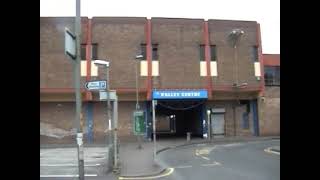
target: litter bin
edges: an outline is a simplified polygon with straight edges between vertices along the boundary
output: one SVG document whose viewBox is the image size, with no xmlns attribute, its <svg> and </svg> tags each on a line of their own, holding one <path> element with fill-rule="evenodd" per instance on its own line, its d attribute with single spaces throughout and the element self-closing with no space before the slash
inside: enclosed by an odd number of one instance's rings
<svg viewBox="0 0 320 180">
<path fill-rule="evenodd" d="M 191 137 L 191 132 L 187 132 L 187 141 L 190 141 Z"/>
</svg>

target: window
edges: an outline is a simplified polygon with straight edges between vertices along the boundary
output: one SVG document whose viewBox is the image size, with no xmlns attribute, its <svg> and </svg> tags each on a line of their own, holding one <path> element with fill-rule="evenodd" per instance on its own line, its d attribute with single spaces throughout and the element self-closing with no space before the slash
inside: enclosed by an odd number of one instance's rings
<svg viewBox="0 0 320 180">
<path fill-rule="evenodd" d="M 152 60 L 158 60 L 158 44 L 152 44 Z M 146 57 L 147 45 L 145 44 L 141 44 L 141 55 L 143 55 L 143 59 L 145 60 L 148 58 Z"/>
<path fill-rule="evenodd" d="M 280 86 L 280 66 L 265 66 L 264 71 L 265 85 L 268 86 Z"/>
<path fill-rule="evenodd" d="M 205 45 L 200 45 L 199 48 L 199 52 L 200 54 L 199 53 L 200 57 L 200 61 L 205 61 Z"/>
<path fill-rule="evenodd" d="M 81 44 L 81 60 L 86 60 L 86 44 Z"/>
<path fill-rule="evenodd" d="M 210 48 L 211 57 L 211 61 L 216 61 L 217 59 L 216 49 L 216 45 L 211 45 Z"/>
<path fill-rule="evenodd" d="M 152 60 L 158 60 L 158 44 L 152 44 Z"/>
<path fill-rule="evenodd" d="M 252 62 L 259 62 L 259 56 L 258 47 L 257 46 L 253 46 L 251 49 L 251 58 Z"/>
<path fill-rule="evenodd" d="M 141 44 L 141 55 L 144 57 L 141 59 L 146 60 L 147 59 L 146 56 L 146 44 Z"/>
<path fill-rule="evenodd" d="M 97 60 L 98 58 L 98 46 L 95 42 L 95 44 L 92 44 L 91 54 L 92 58 L 92 60 Z"/>
<path fill-rule="evenodd" d="M 97 44 L 95 43 L 91 45 L 91 56 L 92 60 L 94 60 L 98 59 L 97 54 Z M 86 60 L 86 44 L 81 44 L 81 60 Z"/>
</svg>

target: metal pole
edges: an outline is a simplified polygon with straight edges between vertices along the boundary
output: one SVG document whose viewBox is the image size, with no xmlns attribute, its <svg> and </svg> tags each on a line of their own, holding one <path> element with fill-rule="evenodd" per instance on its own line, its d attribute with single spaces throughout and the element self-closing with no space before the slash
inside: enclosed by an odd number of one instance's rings
<svg viewBox="0 0 320 180">
<path fill-rule="evenodd" d="M 137 62 L 139 62 L 137 58 L 136 61 L 136 66 L 135 70 L 136 76 L 136 110 L 139 110 L 140 109 L 139 102 L 139 86 L 138 73 L 138 69 L 139 63 Z M 141 140 L 141 139 L 140 135 L 137 135 L 138 145 L 139 143 L 138 148 L 138 149 L 142 149 Z"/>
<path fill-rule="evenodd" d="M 114 170 L 118 171 L 118 151 L 117 134 L 118 118 L 118 99 L 116 95 L 115 99 L 116 98 L 113 103 L 114 105 L 113 111 L 114 113 L 113 112 L 114 128 L 114 132 L 113 130 L 114 134 Z"/>
<path fill-rule="evenodd" d="M 109 71 L 109 67 L 106 67 L 106 73 L 107 89 L 107 115 L 108 131 L 107 131 L 109 150 L 109 160 L 110 164 L 108 165 L 112 166 L 113 164 L 113 159 L 114 155 L 113 152 L 112 139 L 111 134 L 112 126 L 113 122 L 111 122 L 111 113 L 110 96 L 110 88 Z"/>
<path fill-rule="evenodd" d="M 156 158 L 156 126 L 155 122 L 156 124 L 155 119 L 155 100 L 152 100 L 152 108 L 153 122 L 153 135 L 154 147 L 154 151 L 153 155 L 154 157 L 154 161 Z"/>
<path fill-rule="evenodd" d="M 75 89 L 76 97 L 76 116 L 77 136 L 77 146 L 78 158 L 79 178 L 80 180 L 84 180 L 84 159 L 83 144 L 82 142 L 83 138 L 82 131 L 80 125 L 81 102 L 80 81 L 80 75 L 81 77 L 80 70 L 80 56 L 81 48 L 80 50 L 81 32 L 81 27 L 80 6 L 80 0 L 76 0 L 76 12 L 75 25 L 76 45 L 77 50 L 76 51 L 76 60 L 74 66 Z"/>
<path fill-rule="evenodd" d="M 136 65 L 136 109 L 139 110 L 140 109 L 139 102 L 139 91 L 138 93 L 139 89 L 139 86 L 138 73 L 139 60 L 137 58 L 136 62 L 137 60 Z"/>
<path fill-rule="evenodd" d="M 211 114 L 207 113 L 208 119 L 208 136 L 209 142 L 211 139 L 211 128 L 210 115 Z"/>
</svg>

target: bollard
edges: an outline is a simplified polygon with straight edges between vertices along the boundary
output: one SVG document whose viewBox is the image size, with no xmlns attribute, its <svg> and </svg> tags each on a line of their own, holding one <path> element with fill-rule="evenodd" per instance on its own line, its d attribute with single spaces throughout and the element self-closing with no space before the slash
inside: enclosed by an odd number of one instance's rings
<svg viewBox="0 0 320 180">
<path fill-rule="evenodd" d="M 190 140 L 191 133 L 189 132 L 187 132 L 187 141 L 191 141 Z"/>
</svg>

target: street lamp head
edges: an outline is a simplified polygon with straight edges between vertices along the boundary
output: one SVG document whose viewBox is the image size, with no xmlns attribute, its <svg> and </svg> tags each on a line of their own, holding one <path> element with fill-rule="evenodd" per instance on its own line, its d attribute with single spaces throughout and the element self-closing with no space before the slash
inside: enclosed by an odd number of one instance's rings
<svg viewBox="0 0 320 180">
<path fill-rule="evenodd" d="M 137 60 L 141 60 L 143 57 L 143 55 L 136 55 L 135 59 Z"/>
<path fill-rule="evenodd" d="M 95 60 L 93 61 L 96 66 L 110 67 L 109 66 L 109 61 L 105 60 Z"/>
<path fill-rule="evenodd" d="M 231 35 L 235 36 L 239 36 L 244 34 L 244 31 L 240 29 L 233 29 L 230 34 Z"/>
<path fill-rule="evenodd" d="M 228 36 L 229 40 L 229 41 L 233 47 L 236 47 L 237 43 L 239 42 L 242 35 L 244 35 L 244 31 L 240 29 L 233 29 L 229 34 Z"/>
</svg>

